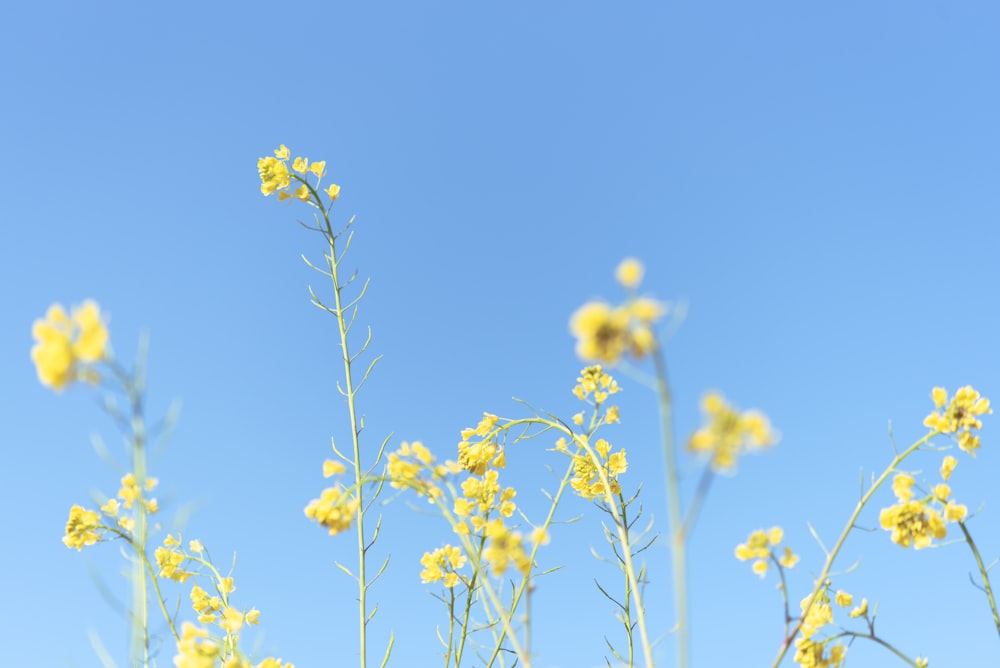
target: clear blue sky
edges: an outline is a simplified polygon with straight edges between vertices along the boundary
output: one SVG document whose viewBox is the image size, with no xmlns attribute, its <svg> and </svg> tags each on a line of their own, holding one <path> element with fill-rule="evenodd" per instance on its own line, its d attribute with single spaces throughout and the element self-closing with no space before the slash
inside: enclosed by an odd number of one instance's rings
<svg viewBox="0 0 1000 668">
<path fill-rule="evenodd" d="M 695 666 L 769 666 L 782 635 L 780 601 L 772 579 L 761 582 L 731 552 L 754 529 L 780 524 L 803 559 L 790 584 L 798 601 L 822 563 L 807 522 L 830 544 L 857 500 L 859 471 L 880 471 L 890 458 L 889 419 L 900 444 L 920 437 L 932 387 L 972 384 L 988 396 L 1000 397 L 997 312 L 1000 149 L 1000 7 L 987 2 L 420 3 L 80 3 L 59 1 L 8 6 L 0 30 L 4 162 L 0 162 L 0 272 L 4 325 L 0 330 L 0 415 L 7 454 L 0 475 L 5 525 L 0 564 L 5 664 L 95 667 L 89 628 L 123 661 L 126 633 L 88 574 L 95 569 L 123 593 L 117 545 L 70 551 L 59 542 L 69 506 L 116 489 L 118 476 L 89 447 L 92 432 L 118 447 L 116 432 L 89 393 L 78 388 L 57 397 L 37 384 L 29 356 L 31 323 L 52 303 L 97 299 L 110 313 L 115 350 L 129 360 L 141 330 L 151 335 L 149 408 L 155 418 L 177 397 L 185 407 L 171 446 L 154 460 L 166 517 L 195 501 L 184 537 L 202 539 L 221 563 L 236 551 L 237 602 L 262 609 L 262 646 L 301 667 L 352 665 L 355 645 L 353 584 L 332 565 L 353 555 L 351 537 L 328 538 L 301 511 L 325 484 L 319 473 L 331 436 L 347 441 L 346 415 L 335 389 L 334 322 L 308 304 L 307 283 L 322 287 L 298 256 L 320 259 L 319 239 L 294 223 L 304 211 L 260 196 L 255 163 L 280 143 L 326 165 L 344 193 L 334 209 L 341 220 L 358 215 L 349 265 L 373 280 L 360 317 L 374 327 L 373 351 L 385 356 L 361 399 L 368 448 L 383 439 L 421 440 L 445 457 L 484 410 L 517 417 L 513 395 L 566 416 L 578 409 L 569 392 L 579 369 L 566 321 L 583 300 L 617 294 L 610 273 L 624 255 L 645 259 L 649 292 L 689 304 L 689 317 L 668 347 L 680 435 L 697 428 L 699 394 L 715 387 L 741 406 L 765 409 L 784 436 L 773 452 L 743 461 L 737 476 L 717 480 L 691 547 Z M 840 565 L 862 564 L 836 584 L 880 606 L 878 631 L 909 653 L 929 655 L 935 668 L 994 663 L 1000 649 L 984 597 L 968 583 L 974 565 L 964 545 L 904 552 L 881 530 L 853 535 Z M 604 634 L 619 630 L 592 579 L 615 585 L 614 572 L 588 555 L 602 541 L 594 512 L 586 520 L 556 530 L 543 565 L 567 567 L 541 581 L 535 598 L 537 667 L 602 666 Z M 419 555 L 448 539 L 447 529 L 396 502 L 386 508 L 380 553 L 393 555 L 388 576 L 372 591 L 381 611 L 371 627 L 376 648 L 396 631 L 395 666 L 438 666 L 434 629 L 444 612 L 419 582 Z M 653 396 L 623 376 L 623 423 L 610 437 L 629 452 L 631 482 L 643 481 L 647 510 L 666 528 Z M 971 510 L 987 504 L 971 525 L 988 562 L 1000 555 L 996 486 L 1000 425 L 988 419 L 978 460 L 962 456 L 952 487 Z M 650 551 L 649 610 L 655 635 L 672 626 L 667 552 Z M 551 483 L 540 453 L 508 453 L 508 463 L 525 504 Z M 883 649 L 858 643 L 848 657 L 853 668 L 893 665 Z M 662 666 L 673 665 L 669 638 L 658 653 Z M 938 456 L 915 462 L 933 478 Z M 588 510 L 580 501 L 566 505 L 565 518 Z M 686 495 L 697 470 L 686 463 Z M 862 524 L 878 527 L 875 507 Z"/>
</svg>

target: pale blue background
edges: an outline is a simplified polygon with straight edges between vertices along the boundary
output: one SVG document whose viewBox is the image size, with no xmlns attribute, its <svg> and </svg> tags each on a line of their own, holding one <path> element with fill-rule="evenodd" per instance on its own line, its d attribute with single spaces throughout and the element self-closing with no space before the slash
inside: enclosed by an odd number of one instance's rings
<svg viewBox="0 0 1000 668">
<path fill-rule="evenodd" d="M 422 440 L 444 458 L 484 410 L 517 417 L 512 395 L 567 416 L 578 410 L 570 391 L 579 368 L 567 329 L 568 315 L 588 297 L 617 297 L 611 270 L 627 254 L 648 262 L 648 291 L 690 305 L 689 317 L 669 347 L 680 435 L 697 428 L 699 394 L 716 387 L 742 406 L 765 409 L 784 436 L 774 452 L 744 460 L 736 477 L 717 480 L 691 546 L 695 666 L 769 666 L 781 637 L 781 609 L 773 578 L 760 582 L 731 552 L 750 530 L 780 524 L 803 559 L 790 583 L 795 601 L 806 593 L 822 560 L 807 521 L 831 544 L 857 499 L 859 471 L 881 470 L 891 456 L 887 422 L 902 445 L 920 437 L 932 387 L 972 384 L 989 397 L 999 395 L 997 345 L 1000 7 L 989 2 L 702 2 L 79 3 L 58 1 L 10 5 L 0 26 L 2 108 L 0 402 L 5 457 L 0 484 L 5 519 L 0 564 L 4 665 L 97 666 L 86 632 L 92 628 L 124 664 L 125 632 L 87 573 L 95 568 L 120 592 L 118 546 L 69 551 L 59 542 L 69 505 L 117 488 L 117 479 L 87 444 L 92 432 L 118 447 L 115 430 L 83 388 L 56 396 L 37 384 L 28 356 L 31 322 L 52 303 L 96 298 L 110 313 L 115 350 L 130 360 L 140 331 L 151 333 L 149 408 L 154 418 L 180 397 L 185 409 L 171 446 L 154 461 L 165 517 L 196 501 L 184 537 L 202 539 L 222 565 L 238 552 L 236 603 L 262 609 L 261 646 L 301 667 L 353 665 L 356 648 L 354 585 L 331 564 L 354 558 L 351 537 L 328 538 L 301 510 L 325 485 L 319 473 L 332 436 L 347 443 L 345 412 L 336 391 L 335 323 L 308 304 L 307 283 L 323 287 L 298 256 L 320 259 L 319 239 L 295 225 L 306 210 L 260 197 L 255 162 L 281 143 L 312 159 L 323 159 L 344 193 L 335 210 L 340 222 L 357 213 L 357 235 L 347 265 L 373 280 L 360 317 L 374 326 L 373 351 L 386 356 L 361 398 L 369 450 L 383 438 Z M 836 584 L 880 606 L 878 631 L 912 655 L 929 655 L 934 668 L 995 664 L 1000 648 L 984 597 L 967 580 L 974 563 L 962 544 L 917 553 L 899 549 L 879 530 L 852 536 L 839 565 L 862 564 Z M 571 499 L 561 517 L 588 514 L 579 524 L 557 527 L 541 564 L 567 568 L 540 581 L 534 602 L 536 667 L 602 666 L 604 633 L 622 637 L 592 579 L 617 588 L 614 571 L 587 553 L 602 542 L 596 514 Z M 392 628 L 396 630 L 395 666 L 440 666 L 434 632 L 443 611 L 419 582 L 419 555 L 449 539 L 442 523 L 419 518 L 400 499 L 387 508 L 377 555 L 393 554 L 389 574 L 371 592 L 381 611 L 371 627 L 373 664 Z M 623 376 L 623 424 L 608 435 L 630 453 L 629 485 L 643 482 L 646 508 L 665 527 L 653 396 Z M 952 487 L 971 510 L 987 503 L 971 526 L 988 561 L 1000 554 L 996 483 L 1000 426 L 988 420 L 977 460 L 961 456 Z M 509 477 L 529 513 L 553 482 L 542 464 L 562 465 L 537 442 L 508 454 Z M 657 636 L 672 627 L 667 553 L 662 545 L 650 552 L 650 627 Z M 869 642 L 850 649 L 851 667 L 901 665 Z M 939 456 L 914 460 L 933 483 Z M 673 665 L 673 642 L 659 648 L 660 666 Z M 687 461 L 686 495 L 697 476 Z M 877 527 L 877 507 L 862 522 Z M 157 663 L 172 666 L 169 646 Z"/>
</svg>

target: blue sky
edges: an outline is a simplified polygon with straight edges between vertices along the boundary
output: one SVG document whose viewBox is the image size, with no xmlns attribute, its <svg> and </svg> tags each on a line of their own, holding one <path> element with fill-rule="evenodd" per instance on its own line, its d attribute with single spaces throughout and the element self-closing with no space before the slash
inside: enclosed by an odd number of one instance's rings
<svg viewBox="0 0 1000 668">
<path fill-rule="evenodd" d="M 344 191 L 334 210 L 341 221 L 358 216 L 348 264 L 373 281 L 360 316 L 374 328 L 372 351 L 385 356 L 362 396 L 367 442 L 421 440 L 444 458 L 485 410 L 515 418 L 514 396 L 567 416 L 578 410 L 570 391 L 580 367 L 566 324 L 575 307 L 595 296 L 618 297 L 611 273 L 622 256 L 647 262 L 646 291 L 688 305 L 688 317 L 668 348 L 680 435 L 697 429 L 700 393 L 715 387 L 742 407 L 766 410 L 783 437 L 774 451 L 742 461 L 738 474 L 716 481 L 691 546 L 695 666 L 770 665 L 781 635 L 780 596 L 731 554 L 751 530 L 779 524 L 803 559 L 790 583 L 793 601 L 804 595 L 822 560 L 807 523 L 831 544 L 857 501 L 859 471 L 880 472 L 891 457 L 888 422 L 901 445 L 921 436 L 931 388 L 971 384 L 988 396 L 998 395 L 997 301 L 1000 9 L 986 2 L 698 3 L 350 3 L 83 4 L 58 1 L 9 7 L 0 32 L 5 152 L 0 168 L 0 266 L 5 324 L 0 330 L 0 410 L 8 454 L 0 478 L 7 523 L 0 559 L 0 591 L 8 602 L 0 634 L 10 665 L 93 666 L 92 629 L 124 665 L 125 627 L 99 595 L 90 571 L 124 592 L 116 544 L 70 552 L 59 541 L 69 505 L 117 488 L 118 477 L 88 445 L 94 432 L 116 449 L 117 434 L 91 394 L 79 387 L 58 396 L 38 385 L 28 355 L 31 323 L 52 303 L 96 298 L 109 313 L 115 352 L 130 360 L 142 331 L 151 334 L 149 412 L 154 418 L 181 398 L 184 412 L 170 445 L 154 461 L 165 517 L 196 503 L 183 534 L 203 541 L 222 564 L 235 552 L 238 603 L 262 609 L 261 646 L 301 666 L 350 665 L 356 652 L 352 583 L 332 565 L 354 554 L 350 537 L 330 538 L 303 517 L 301 508 L 325 486 L 319 472 L 331 438 L 347 441 L 346 414 L 336 392 L 335 323 L 308 304 L 307 284 L 323 287 L 298 256 L 321 259 L 321 241 L 294 223 L 303 212 L 260 196 L 254 163 L 281 143 L 326 165 Z M 838 586 L 879 604 L 879 634 L 940 667 L 971 665 L 1000 651 L 985 599 L 967 579 L 975 567 L 964 545 L 904 552 L 878 530 L 854 533 L 845 550 Z M 602 666 L 604 634 L 619 631 L 592 578 L 614 583 L 614 571 L 592 559 L 587 548 L 602 545 L 597 516 L 577 499 L 562 515 L 586 517 L 555 532 L 543 564 L 566 568 L 540 581 L 534 604 L 537 667 Z M 379 553 L 393 555 L 388 575 L 372 592 L 381 609 L 371 628 L 376 648 L 396 631 L 395 666 L 439 666 L 434 629 L 443 612 L 419 581 L 419 555 L 449 538 L 442 523 L 415 515 L 401 498 L 387 507 Z M 642 483 L 645 507 L 666 528 L 654 397 L 621 374 L 623 422 L 608 437 L 629 452 L 631 482 Z M 961 502 L 983 512 L 970 523 L 987 562 L 1000 555 L 995 490 L 997 427 L 987 421 L 978 458 L 962 457 L 952 485 Z M 553 485 L 540 441 L 507 461 L 524 504 L 541 503 L 540 488 Z M 654 635 L 671 628 L 668 554 L 663 546 L 651 551 L 648 602 Z M 891 665 L 885 650 L 858 642 L 848 656 L 853 667 Z M 940 457 L 929 453 L 912 464 L 932 480 Z M 877 509 L 893 500 L 887 488 L 861 523 L 877 529 Z M 698 468 L 688 460 L 683 491 L 689 496 Z M 673 665 L 669 638 L 658 652 L 659 665 Z"/>
</svg>

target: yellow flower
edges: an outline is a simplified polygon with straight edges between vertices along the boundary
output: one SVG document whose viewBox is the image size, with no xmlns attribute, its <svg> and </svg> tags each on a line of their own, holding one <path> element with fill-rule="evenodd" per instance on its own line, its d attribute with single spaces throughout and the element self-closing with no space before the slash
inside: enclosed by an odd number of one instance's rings
<svg viewBox="0 0 1000 668">
<path fill-rule="evenodd" d="M 221 647 L 210 639 L 207 631 L 199 628 L 189 622 L 183 622 L 181 638 L 177 642 L 177 654 L 174 659 L 174 665 L 178 668 L 215 668 L 218 660 L 221 656 Z"/>
<path fill-rule="evenodd" d="M 493 575 L 500 576 L 504 574 L 511 562 L 522 575 L 526 575 L 531 571 L 532 563 L 524 549 L 521 533 L 516 532 L 510 533 L 501 520 L 497 519 L 490 522 L 486 529 L 486 536 L 490 539 L 487 547 L 483 551 L 483 559 L 491 564 Z"/>
<path fill-rule="evenodd" d="M 852 595 L 848 593 L 841 590 L 838 590 L 835 595 L 835 603 L 840 607 L 844 608 L 849 607 L 853 605 L 853 599 Z"/>
<path fill-rule="evenodd" d="M 702 400 L 702 409 L 706 416 L 708 424 L 697 431 L 689 440 L 687 446 L 689 451 L 709 454 L 709 463 L 713 470 L 721 472 L 731 471 L 735 468 L 739 455 L 743 452 L 755 450 L 772 445 L 777 439 L 776 434 L 771 430 L 768 418 L 758 411 L 747 411 L 741 414 L 724 400 L 720 394 L 712 392 L 705 395 Z"/>
<path fill-rule="evenodd" d="M 330 535 L 335 535 L 346 530 L 350 527 L 359 505 L 357 496 L 350 494 L 342 485 L 323 490 L 319 499 L 311 500 L 304 511 L 307 517 L 316 521 L 321 525 L 329 529 Z"/>
<path fill-rule="evenodd" d="M 851 610 L 848 616 L 851 618 L 856 618 L 868 615 L 867 614 L 868 610 L 867 598 L 863 598 L 860 605 Z"/>
<path fill-rule="evenodd" d="M 100 524 L 100 516 L 96 511 L 88 510 L 78 505 L 72 505 L 63 538 L 64 544 L 70 548 L 75 548 L 80 552 L 84 546 L 91 545 L 99 541 L 104 533 L 103 528 Z"/>
<path fill-rule="evenodd" d="M 291 177 L 286 162 L 287 158 L 273 157 L 268 156 L 258 159 L 258 170 L 261 183 L 261 191 L 264 196 L 269 196 L 276 191 L 282 191 L 288 188 L 291 182 Z M 280 196 L 283 193 L 279 192 L 279 198 L 282 199 Z"/>
<path fill-rule="evenodd" d="M 944 515 L 946 520 L 956 522 L 964 520 L 967 515 L 967 507 L 962 504 L 958 504 L 953 500 L 949 500 L 944 508 Z"/>
<path fill-rule="evenodd" d="M 85 366 L 102 360 L 108 351 L 108 329 L 102 319 L 99 308 L 93 300 L 87 300 L 82 305 L 73 308 L 69 316 L 60 304 L 54 304 L 48 310 L 44 319 L 35 320 L 31 333 L 36 341 L 30 352 L 41 384 L 59 391 L 77 379 L 92 381 L 97 379 L 96 373 Z"/>
<path fill-rule="evenodd" d="M 783 539 L 783 530 L 779 527 L 773 527 L 767 531 L 761 530 L 753 531 L 749 536 L 746 543 L 739 544 L 735 550 L 735 557 L 742 561 L 755 560 L 751 570 L 762 577 L 766 575 L 770 561 L 775 558 L 775 553 L 773 548 L 777 548 Z M 787 568 L 792 568 L 798 563 L 799 559 L 788 546 L 785 546 L 782 555 L 777 561 L 781 566 Z"/>
<path fill-rule="evenodd" d="M 159 573 L 159 577 L 165 577 L 180 583 L 184 582 L 194 574 L 181 568 L 187 557 L 182 553 L 165 546 L 166 547 L 158 547 L 154 552 L 155 559 L 160 569 Z"/>
<path fill-rule="evenodd" d="M 341 189 L 339 185 L 335 184 L 331 184 L 331 185 L 323 191 L 329 196 L 332 202 L 339 197 Z"/>
<path fill-rule="evenodd" d="M 466 562 L 466 558 L 459 547 L 446 545 L 431 552 L 425 552 L 420 561 L 424 569 L 420 575 L 422 583 L 426 584 L 440 581 L 448 588 L 454 587 L 459 581 L 458 569 L 462 568 Z"/>
<path fill-rule="evenodd" d="M 279 149 L 275 150 L 274 153 L 277 159 L 285 161 L 290 158 L 290 152 L 288 148 L 283 144 L 281 144 Z"/>
<path fill-rule="evenodd" d="M 323 464 L 323 477 L 327 478 L 337 474 L 343 473 L 346 469 L 343 463 L 327 459 Z"/>
<path fill-rule="evenodd" d="M 644 268 L 642 263 L 638 260 L 634 258 L 626 258 L 617 267 L 615 273 L 616 280 L 624 287 L 628 289 L 636 289 L 641 282 L 644 274 Z"/>
<path fill-rule="evenodd" d="M 894 493 L 900 501 L 905 503 L 913 497 L 912 487 L 915 481 L 913 477 L 903 473 L 899 473 L 893 477 L 892 488 Z"/>
<path fill-rule="evenodd" d="M 949 480 L 952 473 L 957 464 L 956 458 L 950 455 L 944 457 L 940 469 L 941 478 L 946 481 Z"/>
<path fill-rule="evenodd" d="M 792 552 L 791 547 L 785 546 L 783 555 L 778 559 L 781 565 L 786 568 L 794 568 L 800 558 Z"/>
<path fill-rule="evenodd" d="M 925 502 L 914 500 L 905 502 L 901 500 L 899 504 L 883 509 L 880 513 L 880 523 L 883 529 L 892 531 L 891 540 L 904 548 L 912 546 L 916 549 L 920 549 L 930 546 L 933 539 L 943 539 L 946 535 L 945 521 L 936 510 L 928 506 Z"/>
<path fill-rule="evenodd" d="M 322 178 L 325 174 L 325 161 L 318 161 L 312 163 L 309 167 L 309 171 L 313 173 L 317 178 Z"/>
<path fill-rule="evenodd" d="M 597 360 L 613 365 L 627 352 L 630 343 L 629 330 L 629 315 L 625 309 L 613 309 L 604 302 L 591 302 L 584 305 L 573 314 L 570 321 L 570 332 L 578 338 L 576 352 L 580 358 Z"/>
<path fill-rule="evenodd" d="M 244 613 L 231 607 L 226 607 L 223 611 L 219 626 L 229 633 L 236 633 L 242 628 L 244 621 Z"/>
<path fill-rule="evenodd" d="M 296 157 L 293 162 L 292 169 L 296 172 L 300 174 L 305 174 L 308 169 L 308 160 L 303 157 Z"/>
<path fill-rule="evenodd" d="M 992 413 L 989 401 L 970 386 L 964 386 L 957 391 L 948 403 L 947 394 L 943 388 L 933 388 L 932 396 L 936 409 L 924 419 L 924 425 L 940 433 L 957 434 L 960 449 L 973 455 L 980 446 L 978 437 L 971 432 L 975 429 L 979 429 L 983 426 L 978 416 Z"/>
</svg>

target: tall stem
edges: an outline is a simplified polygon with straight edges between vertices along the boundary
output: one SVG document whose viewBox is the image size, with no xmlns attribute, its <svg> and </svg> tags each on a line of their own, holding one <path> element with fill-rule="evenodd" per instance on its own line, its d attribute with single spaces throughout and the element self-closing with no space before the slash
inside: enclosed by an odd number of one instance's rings
<svg viewBox="0 0 1000 668">
<path fill-rule="evenodd" d="M 663 441 L 666 487 L 673 572 L 674 597 L 677 635 L 677 668 L 688 668 L 690 659 L 690 632 L 688 620 L 685 531 L 679 485 L 676 445 L 674 434 L 672 411 L 672 400 L 664 357 L 661 349 L 657 348 L 653 354 L 658 383 L 659 409 L 661 420 L 661 433 Z"/>
<path fill-rule="evenodd" d="M 328 243 L 328 261 L 334 290 L 335 306 L 334 311 L 338 325 L 344 370 L 345 385 L 344 390 L 347 400 L 351 427 L 353 462 L 357 494 L 356 528 L 358 551 L 359 621 L 359 655 L 361 668 L 365 668 L 367 664 L 367 638 L 366 629 L 368 619 L 366 597 L 368 585 L 366 574 L 366 551 L 364 521 L 365 508 L 362 483 L 363 475 L 360 448 L 360 430 L 355 402 L 356 392 L 352 375 L 351 357 L 348 346 L 348 326 L 344 314 L 338 268 L 338 259 L 335 245 L 336 237 L 333 233 L 327 210 L 323 209 L 326 236 Z"/>
<path fill-rule="evenodd" d="M 136 541 L 136 555 L 133 561 L 131 574 L 132 596 L 131 652 L 133 665 L 149 666 L 148 601 L 147 581 L 144 560 L 148 535 L 148 525 L 145 506 L 142 499 L 137 499 L 133 508 L 134 534 Z M 131 407 L 131 448 L 132 470 L 137 485 L 144 486 L 147 475 L 147 460 L 145 426 L 143 414 L 142 379 L 137 377 L 135 383 L 128 383 L 126 387 Z"/>
</svg>

